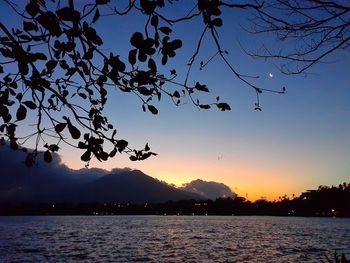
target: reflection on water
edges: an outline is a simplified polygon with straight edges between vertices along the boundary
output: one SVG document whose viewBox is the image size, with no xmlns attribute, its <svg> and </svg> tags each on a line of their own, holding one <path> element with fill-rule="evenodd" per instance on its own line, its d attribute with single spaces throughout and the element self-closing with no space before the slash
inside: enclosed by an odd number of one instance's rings
<svg viewBox="0 0 350 263">
<path fill-rule="evenodd" d="M 350 219 L 328 218 L 246 217 L 146 216 L 108 216 L 104 217 L 84 216 L 69 216 L 55 217 L 0 217 L 0 262 L 150 262 L 320 262 L 325 259 L 324 254 L 332 255 L 335 250 L 350 254 Z"/>
</svg>

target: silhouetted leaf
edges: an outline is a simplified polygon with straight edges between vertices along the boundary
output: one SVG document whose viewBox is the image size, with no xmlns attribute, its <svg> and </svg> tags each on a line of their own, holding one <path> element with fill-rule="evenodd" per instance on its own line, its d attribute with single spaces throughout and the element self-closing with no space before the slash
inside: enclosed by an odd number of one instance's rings
<svg viewBox="0 0 350 263">
<path fill-rule="evenodd" d="M 36 104 L 32 101 L 25 101 L 21 103 L 23 104 L 28 107 L 28 108 L 33 110 L 37 108 Z"/>
<path fill-rule="evenodd" d="M 210 109 L 211 108 L 210 105 L 206 104 L 201 104 L 198 106 L 202 109 Z"/>
<path fill-rule="evenodd" d="M 155 27 L 158 27 L 158 24 L 159 20 L 157 15 L 153 15 L 151 19 L 151 25 Z"/>
<path fill-rule="evenodd" d="M 19 105 L 21 106 L 19 107 L 16 113 L 16 117 L 18 121 L 25 119 L 27 114 L 27 110 L 23 105 Z"/>
<path fill-rule="evenodd" d="M 37 31 L 38 27 L 32 22 L 23 21 L 23 29 L 28 32 L 29 31 Z"/>
<path fill-rule="evenodd" d="M 79 96 L 84 99 L 87 99 L 87 95 L 83 93 L 78 93 Z"/>
<path fill-rule="evenodd" d="M 58 19 L 54 13 L 50 11 L 47 11 L 47 12 L 40 14 L 36 19 L 40 24 L 50 32 L 50 34 L 58 37 L 61 35 L 62 31 L 59 25 Z"/>
<path fill-rule="evenodd" d="M 151 57 L 148 61 L 148 66 L 152 72 L 153 73 L 155 74 L 157 71 L 157 67 L 155 62 Z"/>
<path fill-rule="evenodd" d="M 109 157 L 113 158 L 116 154 L 117 153 L 117 149 L 116 148 L 114 149 L 109 153 Z"/>
<path fill-rule="evenodd" d="M 104 161 L 107 161 L 109 156 L 109 154 L 103 151 L 99 154 L 100 159 Z"/>
<path fill-rule="evenodd" d="M 212 23 L 212 25 L 219 27 L 221 27 L 223 24 L 223 22 L 221 18 L 217 18 L 213 19 L 211 23 Z"/>
<path fill-rule="evenodd" d="M 152 93 L 149 89 L 143 86 L 141 86 L 137 88 L 138 92 L 143 95 L 148 96 L 150 96 Z"/>
<path fill-rule="evenodd" d="M 177 91 L 176 90 L 173 94 L 174 97 L 179 98 L 180 98 L 180 93 Z"/>
<path fill-rule="evenodd" d="M 59 149 L 58 145 L 54 144 L 52 144 L 48 146 L 48 150 L 50 150 L 52 152 L 57 152 Z"/>
<path fill-rule="evenodd" d="M 37 52 L 39 53 L 35 53 L 34 56 L 35 60 L 47 60 L 47 56 L 43 53 Z"/>
<path fill-rule="evenodd" d="M 80 18 L 80 12 L 77 11 L 69 7 L 65 7 L 56 11 L 58 17 L 64 21 L 70 21 L 74 22 L 79 20 Z"/>
<path fill-rule="evenodd" d="M 152 114 L 157 115 L 158 113 L 158 112 L 157 108 L 152 105 L 148 105 L 148 109 Z"/>
<path fill-rule="evenodd" d="M 209 92 L 209 90 L 206 85 L 201 85 L 198 81 L 195 86 L 195 89 L 199 90 L 197 91 Z"/>
<path fill-rule="evenodd" d="M 60 123 L 55 126 L 55 131 L 58 133 L 62 132 L 66 126 L 68 124 L 64 123 Z"/>
<path fill-rule="evenodd" d="M 154 1 L 146 0 L 140 0 L 140 3 L 141 7 L 145 12 L 145 13 L 149 15 L 153 13 L 157 5 L 158 4 Z"/>
<path fill-rule="evenodd" d="M 29 4 L 27 4 L 25 8 L 27 13 L 33 17 L 39 12 L 39 5 L 35 2 L 37 1 L 31 0 Z"/>
<path fill-rule="evenodd" d="M 124 151 L 127 146 L 128 146 L 128 142 L 124 140 L 118 140 L 117 144 L 116 145 L 117 149 L 118 147 L 119 152 L 120 152 Z"/>
<path fill-rule="evenodd" d="M 68 125 L 68 129 L 73 139 L 79 139 L 81 135 L 80 131 L 78 130 L 80 129 L 78 129 L 69 122 L 67 123 Z"/>
<path fill-rule="evenodd" d="M 138 48 L 138 47 L 142 46 L 143 42 L 143 37 L 142 33 L 138 32 L 135 32 L 131 38 L 130 41 L 130 43 L 134 46 Z"/>
<path fill-rule="evenodd" d="M 224 111 L 229 110 L 227 111 L 231 110 L 230 106 L 226 103 L 218 103 L 216 104 L 218 108 L 222 111 Z"/>
<path fill-rule="evenodd" d="M 46 67 L 48 72 L 52 72 L 54 70 L 58 63 L 56 60 L 50 60 L 46 63 Z"/>
<path fill-rule="evenodd" d="M 129 51 L 129 53 L 128 60 L 131 65 L 137 64 L 136 63 L 136 61 L 137 49 L 133 49 Z"/>
<path fill-rule="evenodd" d="M 88 162 L 91 158 L 91 152 L 92 151 L 88 150 L 82 155 L 81 155 L 80 159 L 85 162 Z"/>
<path fill-rule="evenodd" d="M 138 160 L 136 156 L 131 156 L 128 158 L 132 161 L 137 161 Z"/>
<path fill-rule="evenodd" d="M 172 31 L 172 29 L 168 27 L 160 27 L 159 30 L 163 33 L 167 35 L 169 35 Z"/>
<path fill-rule="evenodd" d="M 44 152 L 44 158 L 45 162 L 49 162 L 48 163 L 52 162 L 52 156 L 49 150 L 48 150 Z"/>
</svg>

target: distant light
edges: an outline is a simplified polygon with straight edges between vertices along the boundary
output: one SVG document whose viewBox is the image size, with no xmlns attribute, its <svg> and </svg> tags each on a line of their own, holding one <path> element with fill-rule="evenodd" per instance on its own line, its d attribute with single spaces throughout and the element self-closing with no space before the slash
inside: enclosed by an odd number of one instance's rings
<svg viewBox="0 0 350 263">
<path fill-rule="evenodd" d="M 55 205 L 53 203 L 52 208 L 55 208 Z"/>
<path fill-rule="evenodd" d="M 336 211 L 333 209 L 331 209 L 332 213 L 334 213 Z"/>
</svg>

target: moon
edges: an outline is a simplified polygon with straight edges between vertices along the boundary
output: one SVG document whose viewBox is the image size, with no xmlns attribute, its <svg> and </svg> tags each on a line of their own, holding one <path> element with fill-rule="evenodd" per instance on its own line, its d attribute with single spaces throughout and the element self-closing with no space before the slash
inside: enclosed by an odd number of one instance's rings
<svg viewBox="0 0 350 263">
<path fill-rule="evenodd" d="M 271 73 L 269 73 L 269 77 L 272 78 L 273 78 L 274 75 Z"/>
</svg>

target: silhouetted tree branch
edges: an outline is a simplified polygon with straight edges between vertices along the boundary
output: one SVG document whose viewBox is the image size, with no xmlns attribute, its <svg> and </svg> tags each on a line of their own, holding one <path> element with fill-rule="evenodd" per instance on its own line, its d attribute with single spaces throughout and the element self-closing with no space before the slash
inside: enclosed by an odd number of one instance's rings
<svg viewBox="0 0 350 263">
<path fill-rule="evenodd" d="M 198 92 L 209 92 L 207 86 L 198 82 L 193 86 L 189 84 L 191 70 L 198 58 L 204 36 L 209 35 L 214 42 L 217 50 L 214 56 L 219 56 L 235 77 L 254 90 L 257 96 L 256 110 L 260 110 L 259 94 L 265 92 L 284 93 L 285 89 L 278 91 L 258 87 L 250 81 L 252 77 L 241 73 L 228 61 L 227 52 L 220 46 L 218 29 L 224 24 L 221 9 L 244 9 L 261 10 L 262 4 L 256 3 L 232 4 L 217 0 L 198 0 L 186 15 L 173 19 L 162 13 L 162 8 L 167 5 L 171 6 L 173 1 L 155 0 L 126 1 L 123 8 L 119 1 L 97 0 L 93 3 L 83 4 L 73 0 L 61 1 L 29 0 L 23 5 L 7 0 L 3 0 L 21 18 L 21 25 L 17 28 L 7 29 L 5 21 L 0 21 L 0 50 L 1 54 L 0 67 L 0 115 L 3 123 L 0 127 L 1 143 L 8 141 L 12 148 L 25 150 L 25 143 L 35 141 L 34 151 L 28 152 L 25 163 L 29 166 L 33 165 L 40 150 L 44 149 L 44 161 L 51 162 L 52 158 L 51 153 L 59 151 L 61 143 L 65 143 L 83 151 L 80 159 L 88 164 L 93 156 L 101 162 L 113 157 L 118 153 L 127 153 L 132 161 L 147 159 L 156 153 L 151 152 L 147 143 L 143 149 L 137 150 L 130 148 L 127 141 L 117 137 L 117 130 L 108 120 L 103 111 L 113 87 L 125 93 L 132 93 L 140 99 L 143 110 L 156 115 L 158 111 L 153 100 L 161 100 L 162 96 L 168 96 L 178 107 L 187 96 L 198 109 L 209 109 L 214 106 L 223 111 L 230 110 L 230 106 L 217 98 L 213 103 L 202 103 L 196 96 Z M 140 16 L 146 16 L 146 22 L 140 32 L 130 32 L 130 48 L 127 61 L 122 61 L 118 53 L 103 50 L 103 37 L 95 30 L 94 25 L 105 16 L 125 17 L 132 11 L 138 12 Z M 204 25 L 188 64 L 185 79 L 181 81 L 175 69 L 168 73 L 163 70 L 170 59 L 174 58 L 182 46 L 182 40 L 173 38 L 172 33 L 177 23 L 187 23 L 200 17 Z M 27 115 L 37 116 L 34 131 L 21 137 L 17 135 L 17 127 L 23 128 Z M 211 60 L 200 63 L 200 69 L 204 69 Z"/>
<path fill-rule="evenodd" d="M 327 56 L 339 50 L 349 50 L 350 46 L 350 2 L 338 0 L 334 1 L 310 0 L 268 0 L 265 5 L 256 12 L 256 19 L 253 19 L 254 26 L 250 32 L 257 33 L 273 33 L 277 35 L 278 39 L 285 44 L 283 49 L 275 50 L 268 46 L 264 45 L 258 50 L 248 53 L 254 57 L 268 59 L 273 58 L 283 60 L 281 67 L 282 72 L 288 74 L 298 74 L 307 72 L 311 67 L 320 62 L 324 62 Z"/>
</svg>

